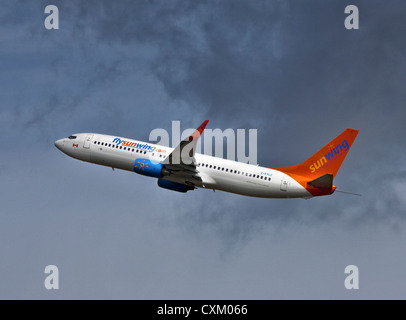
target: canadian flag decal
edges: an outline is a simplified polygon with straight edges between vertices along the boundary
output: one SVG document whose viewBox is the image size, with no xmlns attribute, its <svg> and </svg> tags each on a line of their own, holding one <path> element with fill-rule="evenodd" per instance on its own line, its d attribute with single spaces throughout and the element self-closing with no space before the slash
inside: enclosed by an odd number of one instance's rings
<svg viewBox="0 0 406 320">
<path fill-rule="evenodd" d="M 78 144 L 73 144 L 73 147 L 77 147 L 78 149 Z"/>
</svg>

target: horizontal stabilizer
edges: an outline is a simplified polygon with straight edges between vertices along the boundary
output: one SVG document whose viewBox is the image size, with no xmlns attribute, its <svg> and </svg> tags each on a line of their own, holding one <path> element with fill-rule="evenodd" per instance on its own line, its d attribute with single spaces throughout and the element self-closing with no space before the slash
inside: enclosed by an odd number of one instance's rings
<svg viewBox="0 0 406 320">
<path fill-rule="evenodd" d="M 327 189 L 331 189 L 333 185 L 333 174 L 325 174 L 307 183 L 311 186 L 313 187 Z"/>
</svg>

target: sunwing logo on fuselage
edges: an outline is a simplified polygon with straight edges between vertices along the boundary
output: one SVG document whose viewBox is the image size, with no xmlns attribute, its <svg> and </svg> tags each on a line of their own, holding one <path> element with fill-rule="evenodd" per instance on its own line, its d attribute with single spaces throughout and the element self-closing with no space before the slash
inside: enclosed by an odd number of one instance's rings
<svg viewBox="0 0 406 320">
<path fill-rule="evenodd" d="M 141 150 L 144 150 L 149 152 L 153 152 L 156 148 L 157 147 L 153 147 L 145 143 L 146 144 L 144 144 L 122 140 L 120 138 L 116 138 L 112 141 L 117 145 L 121 145 L 134 148 Z"/>
<path fill-rule="evenodd" d="M 344 152 L 348 151 L 349 147 L 347 140 L 343 140 L 342 143 L 331 149 L 328 153 L 323 156 L 318 160 L 311 165 L 310 164 L 309 168 L 313 174 L 316 170 L 317 170 L 326 166 L 332 161 L 344 154 Z"/>
</svg>

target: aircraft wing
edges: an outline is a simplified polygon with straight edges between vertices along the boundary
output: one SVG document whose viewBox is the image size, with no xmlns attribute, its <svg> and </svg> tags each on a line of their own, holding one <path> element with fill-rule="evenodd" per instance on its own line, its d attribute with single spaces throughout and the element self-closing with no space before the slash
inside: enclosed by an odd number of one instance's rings
<svg viewBox="0 0 406 320">
<path fill-rule="evenodd" d="M 196 169 L 196 161 L 194 157 L 197 143 L 205 128 L 210 120 L 206 120 L 199 126 L 193 134 L 189 136 L 182 140 L 179 144 L 167 157 L 162 163 L 169 172 L 178 176 L 185 176 L 185 181 L 188 177 L 192 176 L 194 179 L 201 180 L 198 172 Z"/>
</svg>

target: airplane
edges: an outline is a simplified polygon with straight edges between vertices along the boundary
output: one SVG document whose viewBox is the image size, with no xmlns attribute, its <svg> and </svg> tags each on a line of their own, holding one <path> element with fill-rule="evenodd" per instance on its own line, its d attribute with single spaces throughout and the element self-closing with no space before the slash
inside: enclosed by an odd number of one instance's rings
<svg viewBox="0 0 406 320">
<path fill-rule="evenodd" d="M 209 121 L 206 120 L 189 136 L 184 139 L 174 148 L 167 147 L 131 139 L 120 137 L 94 133 L 78 133 L 56 141 L 55 146 L 64 153 L 73 158 L 92 163 L 109 167 L 135 172 L 142 175 L 156 178 L 159 187 L 183 193 L 198 188 L 217 190 L 253 197 L 268 198 L 309 198 L 333 194 L 336 190 L 333 180 L 352 145 L 359 131 L 354 129 L 347 129 L 305 161 L 297 165 L 291 166 L 269 168 L 201 154 L 195 153 L 197 142 Z"/>
</svg>

